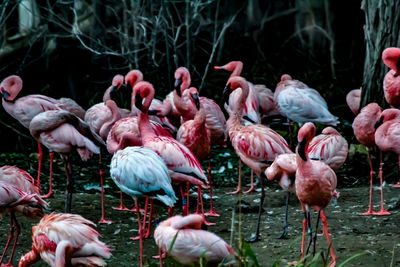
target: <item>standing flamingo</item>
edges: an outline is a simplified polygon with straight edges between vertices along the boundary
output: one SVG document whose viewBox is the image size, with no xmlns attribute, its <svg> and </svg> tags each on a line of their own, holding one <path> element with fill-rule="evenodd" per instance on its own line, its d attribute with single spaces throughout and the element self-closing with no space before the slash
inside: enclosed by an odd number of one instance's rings
<svg viewBox="0 0 400 267">
<path fill-rule="evenodd" d="M 144 196 L 152 199 L 156 199 L 162 202 L 169 207 L 173 207 L 177 199 L 173 190 L 171 183 L 171 179 L 164 161 L 153 151 L 144 147 L 128 147 L 122 150 L 118 150 L 113 156 L 110 166 L 110 173 L 113 180 L 120 189 L 125 193 L 129 195 L 134 199 L 137 213 L 140 244 L 140 266 L 143 266 L 143 237 L 145 234 L 143 230 L 145 225 L 141 225 L 140 212 L 138 204 L 138 198 Z M 150 209 L 149 222 L 152 215 L 152 209 Z M 148 232 L 150 231 L 150 227 L 148 227 Z"/>
<path fill-rule="evenodd" d="M 48 264 L 52 266 L 105 266 L 104 258 L 108 259 L 111 255 L 110 248 L 98 239 L 100 235 L 96 230 L 92 228 L 95 224 L 79 215 L 75 214 L 52 213 L 43 217 L 37 225 L 32 227 L 32 250 L 21 257 L 18 267 L 22 267 L 31 266 L 42 259 Z"/>
<path fill-rule="evenodd" d="M 5 213 L 10 213 L 10 232 L 0 260 L 0 266 L 13 266 L 12 263 L 13 258 L 16 248 L 20 231 L 20 226 L 16 218 L 15 214 L 22 214 L 33 219 L 42 217 L 44 214 L 44 209 L 49 205 L 40 197 L 38 186 L 34 184 L 34 179 L 25 171 L 12 166 L 6 166 L 8 165 L 0 167 L 0 216 L 4 216 Z M 14 237 L 14 242 L 8 263 L 4 265 L 2 265 L 5 256 L 9 246 Z"/>
<path fill-rule="evenodd" d="M 373 182 L 373 168 L 371 160 L 371 150 L 375 145 L 375 124 L 379 121 L 382 111 L 381 107 L 375 103 L 371 103 L 361 109 L 359 113 L 354 120 L 352 125 L 355 136 L 360 143 L 366 147 L 368 155 L 368 161 L 370 168 L 370 188 L 369 207 L 367 211 L 360 215 L 386 215 L 383 204 L 383 193 L 382 180 L 381 183 L 381 212 L 374 212 L 372 208 Z M 380 172 L 382 165 L 382 154 L 380 151 Z"/>
<path fill-rule="evenodd" d="M 375 144 L 379 147 L 380 151 L 387 152 L 393 152 L 398 155 L 399 165 L 400 169 L 400 141 L 399 137 L 400 131 L 400 110 L 396 109 L 387 109 L 382 112 L 379 120 L 375 127 L 377 127 L 375 134 Z M 392 187 L 400 188 L 400 180 Z M 380 176 L 382 171 L 380 167 Z M 382 176 L 381 178 L 381 184 L 382 182 Z M 383 209 L 381 207 L 381 212 Z"/>
<path fill-rule="evenodd" d="M 400 76 L 399 78 L 400 72 L 400 48 L 391 47 L 384 50 L 382 54 L 382 59 L 385 65 L 391 69 L 388 72 L 384 77 L 383 86 L 385 98 L 388 104 L 393 107 L 400 108 Z"/>
<path fill-rule="evenodd" d="M 350 91 L 346 96 L 346 102 L 351 111 L 352 111 L 356 116 L 359 112 L 361 97 L 361 88 L 359 89 L 355 89 Z"/>
<path fill-rule="evenodd" d="M 73 114 L 63 110 L 53 110 L 40 113 L 32 119 L 29 128 L 32 136 L 41 143 L 54 151 L 62 154 L 67 180 L 67 191 L 65 205 L 65 212 L 71 212 L 71 205 L 73 186 L 72 172 L 70 160 L 70 156 L 72 152 L 76 151 L 80 154 L 81 159 L 85 161 L 91 157 L 93 153 L 98 154 L 100 153 L 99 147 L 93 143 L 104 144 L 101 138 L 96 134 L 91 131 L 88 125 Z"/>
<path fill-rule="evenodd" d="M 182 264 L 187 265 L 198 262 L 200 257 L 204 257 L 208 263 L 219 263 L 234 264 L 233 256 L 235 252 L 225 241 L 213 233 L 202 229 L 205 219 L 200 215 L 192 214 L 184 217 L 178 215 L 170 218 L 160 223 L 157 227 L 154 233 L 154 239 L 161 252 L 168 252 L 174 258 Z"/>
<path fill-rule="evenodd" d="M 74 100 L 67 98 L 62 98 L 58 100 L 42 95 L 29 95 L 17 99 L 18 94 L 22 89 L 23 84 L 22 80 L 19 76 L 13 75 L 3 80 L 0 85 L 0 92 L 2 95 L 2 103 L 3 107 L 12 117 L 16 119 L 26 128 L 28 128 L 31 121 L 37 114 L 49 110 L 59 110 L 61 109 L 69 111 L 82 119 L 83 119 L 85 112 Z M 39 157 L 38 158 L 38 172 L 36 182 L 40 186 L 41 163 L 43 156 L 42 150 L 40 142 L 38 142 Z M 49 185 L 52 186 L 52 166 L 53 152 L 50 150 L 50 166 Z M 50 197 L 53 195 L 52 187 L 49 187 L 49 193 L 44 196 L 45 198 Z"/>
<path fill-rule="evenodd" d="M 308 153 L 309 143 L 315 135 L 315 127 L 313 123 L 309 122 L 302 126 L 298 133 L 298 145 L 296 151 L 296 159 L 297 167 L 295 183 L 297 196 L 301 204 L 304 215 L 301 251 L 301 259 L 304 255 L 305 240 L 306 230 L 309 234 L 309 244 L 306 253 L 307 253 L 312 241 L 314 242 L 314 254 L 315 252 L 316 238 L 317 229 L 320 216 L 323 224 L 323 232 L 326 238 L 332 259 L 329 266 L 335 266 L 336 258 L 328 230 L 327 221 L 325 215 L 325 209 L 331 200 L 332 196 L 337 194 L 335 190 L 337 183 L 337 179 L 334 171 L 326 164 L 321 161 L 314 161 L 309 159 Z M 310 208 L 313 206 L 318 213 L 318 217 L 316 227 L 316 231 L 313 240 L 312 239 Z"/>
<path fill-rule="evenodd" d="M 225 100 L 229 93 L 239 88 L 243 90 L 238 104 L 231 113 L 227 124 L 232 145 L 242 161 L 255 172 L 255 173 L 260 179 L 262 192 L 261 193 L 256 233 L 251 237 L 250 241 L 255 243 L 259 238 L 259 232 L 262 208 L 265 196 L 263 176 L 263 170 L 269 166 L 269 163 L 273 161 L 277 155 L 291 152 L 285 140 L 277 133 L 268 127 L 258 124 L 244 126 L 241 124 L 243 107 L 248 95 L 249 89 L 248 82 L 243 78 L 239 76 L 234 76 L 228 80 L 228 82 L 224 90 Z"/>
</svg>

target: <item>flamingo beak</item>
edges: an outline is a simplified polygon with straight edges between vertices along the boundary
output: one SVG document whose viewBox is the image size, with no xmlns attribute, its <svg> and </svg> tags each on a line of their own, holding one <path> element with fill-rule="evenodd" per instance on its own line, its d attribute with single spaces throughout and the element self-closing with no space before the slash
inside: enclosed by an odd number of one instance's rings
<svg viewBox="0 0 400 267">
<path fill-rule="evenodd" d="M 111 88 L 110 93 L 110 94 L 116 92 L 118 88 L 118 87 L 113 85 Z"/>
<path fill-rule="evenodd" d="M 223 66 L 214 66 L 214 70 L 219 70 L 224 69 Z"/>
<path fill-rule="evenodd" d="M 181 97 L 181 94 L 180 87 L 182 83 L 182 77 L 181 77 L 177 79 L 176 79 L 174 84 L 174 88 L 176 91 L 179 97 Z"/>
<path fill-rule="evenodd" d="M 140 95 L 136 95 L 135 98 L 135 105 L 139 110 L 143 112 L 142 107 L 143 109 L 142 101 L 142 97 Z"/>
<path fill-rule="evenodd" d="M 384 117 L 380 117 L 378 121 L 376 122 L 374 126 L 375 130 L 380 126 L 383 124 Z"/>
<path fill-rule="evenodd" d="M 2 91 L 1 94 L 2 92 L 2 96 L 4 100 L 9 100 L 7 99 L 11 96 L 10 95 L 7 91 Z"/>
<path fill-rule="evenodd" d="M 149 116 L 153 115 L 157 115 L 159 111 L 160 110 L 154 109 L 156 110 L 148 110 L 148 115 L 151 115 Z"/>
<path fill-rule="evenodd" d="M 299 142 L 297 147 L 297 151 L 300 157 L 305 161 L 307 161 L 307 158 L 305 152 L 306 140 L 304 139 Z"/>
<path fill-rule="evenodd" d="M 191 96 L 194 101 L 195 105 L 198 111 L 200 108 L 200 103 L 198 94 L 194 93 L 196 94 L 191 94 Z"/>
<path fill-rule="evenodd" d="M 231 85 L 229 84 L 227 84 L 224 89 L 223 92 L 223 98 L 225 103 L 228 103 L 229 100 L 229 96 L 232 91 L 231 89 Z"/>
</svg>

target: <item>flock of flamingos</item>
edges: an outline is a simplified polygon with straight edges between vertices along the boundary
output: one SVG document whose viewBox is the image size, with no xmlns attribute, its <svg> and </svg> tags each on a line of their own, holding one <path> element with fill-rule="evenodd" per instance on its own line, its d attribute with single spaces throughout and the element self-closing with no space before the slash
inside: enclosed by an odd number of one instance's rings
<svg viewBox="0 0 400 267">
<path fill-rule="evenodd" d="M 155 91 L 151 83 L 144 81 L 141 71 L 132 70 L 126 76 L 116 75 L 101 102 L 85 111 L 71 99 L 63 98 L 57 100 L 43 95 L 30 95 L 18 98 L 22 85 L 22 79 L 15 75 L 5 78 L 0 85 L 3 109 L 28 129 L 39 145 L 39 163 L 38 178 L 34 179 L 25 171 L 13 166 L 0 167 L 0 215 L 10 213 L 10 232 L 0 261 L 1 265 L 8 249 L 14 239 L 8 263 L 0 266 L 11 266 L 20 230 L 15 214 L 42 219 L 32 230 L 33 248 L 20 259 L 19 266 L 29 266 L 42 259 L 52 266 L 105 266 L 104 258 L 112 256 L 109 247 L 98 239 L 100 234 L 92 228 L 93 222 L 71 212 L 73 184 L 70 157 L 76 150 L 83 161 L 98 153 L 101 164 L 101 147 L 105 147 L 113 155 L 110 166 L 111 177 L 121 191 L 121 209 L 126 209 L 122 202 L 122 191 L 134 199 L 139 231 L 140 266 L 143 266 L 143 239 L 149 237 L 154 200 L 168 207 L 168 219 L 160 223 L 154 231 L 154 238 L 160 252 L 160 266 L 167 253 L 183 264 L 195 263 L 202 256 L 209 262 L 235 264 L 235 251 L 219 237 L 203 228 L 210 224 L 204 216 L 217 216 L 211 199 L 210 212 L 204 213 L 201 189 L 209 189 L 212 196 L 212 185 L 210 153 L 211 144 L 223 146 L 229 141 L 240 158 L 260 179 L 261 191 L 257 227 L 249 242 L 258 241 L 264 196 L 264 179 L 277 181 L 284 190 L 297 195 L 304 213 L 301 249 L 301 259 L 306 255 L 313 243 L 315 254 L 316 232 L 311 230 L 310 207 L 314 207 L 318 213 L 317 223 L 322 220 L 324 234 L 330 249 L 331 266 L 335 266 L 336 260 L 324 212 L 332 198 L 338 197 L 335 172 L 346 160 L 348 149 L 347 141 L 333 127 L 327 127 L 317 137 L 315 123 L 336 126 L 340 121 L 329 112 L 327 104 L 317 91 L 286 74 L 282 76 L 274 92 L 261 85 L 255 85 L 240 76 L 243 65 L 241 61 L 233 61 L 223 66 L 214 67 L 232 72 L 223 91 L 225 108 L 229 115 L 227 122 L 220 107 L 211 99 L 199 96 L 197 89 L 190 86 L 190 74 L 186 68 L 180 66 L 175 73 L 175 89 L 162 101 L 154 99 Z M 372 187 L 373 173 L 370 151 L 376 145 L 380 151 L 398 153 L 400 162 L 400 147 L 398 143 L 400 130 L 400 91 L 400 48 L 387 48 L 382 55 L 383 62 L 390 68 L 384 79 L 383 87 L 386 100 L 392 108 L 383 110 L 375 103 L 371 103 L 359 110 L 361 89 L 351 91 L 346 99 L 351 110 L 357 115 L 353 123 L 354 133 L 359 142 L 367 147 L 370 170 L 370 190 L 369 209 L 361 215 L 389 215 L 384 206 L 382 183 L 382 153 L 379 173 L 381 185 L 381 210 L 372 210 Z M 51 160 L 54 152 L 60 153 L 65 165 L 67 187 L 64 213 L 45 214 L 48 204 L 44 199 L 53 195 L 50 175 L 50 192 L 46 195 L 40 195 L 41 144 L 49 148 Z M 298 144 L 294 154 L 284 138 L 272 129 L 260 123 L 263 119 L 279 114 L 301 125 L 297 135 Z M 132 109 L 126 110 L 118 107 L 112 99 L 127 90 L 131 91 Z M 189 200 L 189 187 L 196 184 L 198 192 L 196 213 L 190 215 Z M 182 215 L 172 216 L 179 198 L 182 208 Z M 198 161 L 209 160 L 208 177 Z M 102 187 L 102 215 L 100 223 L 108 223 L 104 216 L 104 191 Z M 145 210 L 139 209 L 140 198 L 146 198 Z M 236 193 L 242 192 L 239 166 L 239 181 Z M 103 185 L 103 171 L 100 164 L 101 187 Z M 287 236 L 287 218 L 282 236 Z M 252 183 L 249 192 L 254 189 L 252 174 Z M 393 187 L 400 187 L 400 182 Z"/>
</svg>

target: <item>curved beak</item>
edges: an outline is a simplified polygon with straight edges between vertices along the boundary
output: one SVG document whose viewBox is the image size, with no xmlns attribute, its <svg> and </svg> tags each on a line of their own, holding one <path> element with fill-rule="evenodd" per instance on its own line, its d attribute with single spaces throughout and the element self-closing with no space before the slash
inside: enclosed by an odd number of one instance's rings
<svg viewBox="0 0 400 267">
<path fill-rule="evenodd" d="M 305 152 L 306 154 L 305 148 L 306 144 L 306 140 L 305 139 L 299 142 L 297 147 L 297 151 L 300 157 L 305 161 L 307 161 L 307 158 Z"/>
<path fill-rule="evenodd" d="M 151 115 L 149 116 L 154 115 L 156 116 L 158 114 L 159 110 L 155 109 L 153 110 L 148 110 L 148 115 Z"/>
<path fill-rule="evenodd" d="M 381 116 L 377 122 L 376 122 L 374 126 L 375 130 L 380 126 L 383 124 L 384 117 Z"/>
<path fill-rule="evenodd" d="M 116 92 L 118 88 L 118 87 L 113 85 L 111 88 L 110 93 L 110 94 Z"/>
<path fill-rule="evenodd" d="M 2 91 L 4 92 L 0 92 L 2 93 L 2 97 L 4 100 L 8 100 L 8 99 L 10 95 L 7 91 Z"/>
<path fill-rule="evenodd" d="M 200 108 L 200 104 L 199 97 L 197 93 L 193 93 L 195 94 L 191 94 L 191 96 L 194 101 L 195 105 L 198 111 Z"/>
<path fill-rule="evenodd" d="M 224 69 L 223 66 L 214 66 L 214 70 L 219 70 Z"/>
<path fill-rule="evenodd" d="M 181 97 L 181 94 L 180 87 L 182 83 L 182 77 L 181 77 L 177 79 L 176 79 L 174 84 L 174 88 L 176 91 L 179 97 Z"/>
<path fill-rule="evenodd" d="M 223 92 L 223 98 L 225 103 L 228 103 L 229 100 L 229 96 L 232 91 L 231 89 L 231 85 L 229 84 L 227 84 L 224 89 Z"/>
<path fill-rule="evenodd" d="M 139 95 L 135 95 L 135 105 L 139 110 L 143 112 L 142 107 L 143 109 L 142 100 L 143 100 L 141 96 Z"/>
</svg>

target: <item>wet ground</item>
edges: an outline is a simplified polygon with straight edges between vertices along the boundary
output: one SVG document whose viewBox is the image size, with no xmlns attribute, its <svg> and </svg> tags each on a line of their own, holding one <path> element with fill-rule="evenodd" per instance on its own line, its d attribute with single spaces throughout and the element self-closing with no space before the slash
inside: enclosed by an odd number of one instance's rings
<svg viewBox="0 0 400 267">
<path fill-rule="evenodd" d="M 340 263 L 358 253 L 369 251 L 366 255 L 356 258 L 345 266 L 400 266 L 400 188 L 391 188 L 388 184 L 385 189 L 386 208 L 391 212 L 391 216 L 359 216 L 360 212 L 366 211 L 368 199 L 368 187 L 357 187 L 346 189 L 339 189 L 341 195 L 336 206 L 330 205 L 326 212 L 330 232 L 332 233 L 333 244 L 337 257 L 337 262 Z M 299 256 L 302 219 L 299 204 L 294 196 L 291 197 L 289 209 L 289 239 L 277 239 L 281 232 L 284 215 L 285 193 L 270 183 L 267 191 L 261 228 L 261 241 L 251 245 L 261 266 L 269 266 L 281 256 L 281 266 L 285 266 L 289 262 L 298 260 Z M 209 218 L 210 221 L 218 223 L 214 226 L 210 226 L 209 230 L 218 234 L 237 249 L 239 233 L 247 238 L 255 228 L 258 192 L 241 196 L 242 212 L 238 212 L 239 195 L 229 195 L 224 193 L 234 189 L 227 187 L 215 189 L 217 197 L 215 200 L 216 210 L 222 216 Z M 101 240 L 108 244 L 113 250 L 113 255 L 107 262 L 109 266 L 138 266 L 138 243 L 128 238 L 137 235 L 136 213 L 116 211 L 110 208 L 119 204 L 119 199 L 114 195 L 106 195 L 107 217 L 113 221 L 111 225 L 101 224 L 96 227 L 102 235 Z M 100 217 L 99 193 L 76 193 L 73 198 L 73 213 L 78 213 L 97 223 Z M 30 250 L 31 246 L 31 226 L 36 223 L 19 217 L 22 227 L 21 237 L 19 241 L 15 259 L 15 265 L 22 254 Z M 156 266 L 158 262 L 150 256 L 158 254 L 154 241 L 152 238 L 145 241 L 145 256 L 148 263 Z M 50 199 L 51 205 L 51 211 L 62 211 L 64 206 L 64 198 L 62 190 L 57 190 L 54 198 Z M 4 244 L 7 236 L 9 216 L 0 220 L 0 243 Z M 325 256 L 328 247 L 322 235 L 317 242 L 317 252 L 323 252 Z M 162 219 L 165 218 L 166 208 L 160 207 L 158 211 Z M 378 191 L 374 190 L 375 204 L 379 203 Z M 312 225 L 316 223 L 316 214 L 312 213 Z M 127 205 L 132 207 L 133 201 L 127 200 Z M 34 266 L 46 266 L 43 261 Z M 235 220 L 232 229 L 232 219 L 234 215 Z M 377 204 L 375 210 L 379 209 Z"/>
</svg>

